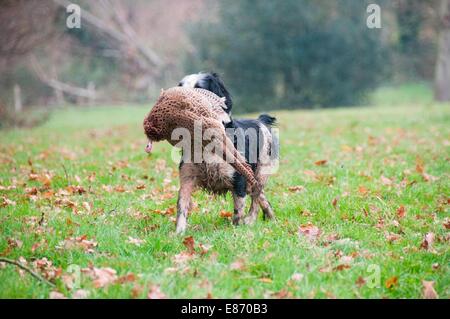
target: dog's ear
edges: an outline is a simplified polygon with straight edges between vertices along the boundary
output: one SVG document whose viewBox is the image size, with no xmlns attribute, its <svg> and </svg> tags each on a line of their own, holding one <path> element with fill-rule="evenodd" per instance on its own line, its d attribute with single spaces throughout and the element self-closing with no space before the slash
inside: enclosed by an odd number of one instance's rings
<svg viewBox="0 0 450 319">
<path fill-rule="evenodd" d="M 207 79 L 208 90 L 214 93 L 220 97 L 225 97 L 226 100 L 225 103 L 227 107 L 226 113 L 230 113 L 232 107 L 232 101 L 231 96 L 225 87 L 224 83 L 223 82 L 218 74 L 214 72 L 211 72 Z"/>
</svg>

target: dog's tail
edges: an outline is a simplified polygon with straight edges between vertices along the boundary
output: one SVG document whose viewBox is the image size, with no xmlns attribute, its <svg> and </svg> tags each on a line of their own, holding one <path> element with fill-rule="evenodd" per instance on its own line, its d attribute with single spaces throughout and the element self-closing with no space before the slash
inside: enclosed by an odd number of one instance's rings
<svg viewBox="0 0 450 319">
<path fill-rule="evenodd" d="M 276 125 L 276 118 L 271 116 L 267 114 L 261 114 L 258 118 L 258 120 L 270 128 L 271 127 L 275 125 Z"/>
</svg>

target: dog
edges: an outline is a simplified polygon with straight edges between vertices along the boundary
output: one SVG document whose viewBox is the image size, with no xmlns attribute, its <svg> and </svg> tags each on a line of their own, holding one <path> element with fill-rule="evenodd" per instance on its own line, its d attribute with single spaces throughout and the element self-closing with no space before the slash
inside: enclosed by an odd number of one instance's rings
<svg viewBox="0 0 450 319">
<path fill-rule="evenodd" d="M 177 220 L 176 233 L 183 233 L 187 226 L 187 217 L 191 204 L 191 196 L 194 190 L 201 188 L 216 194 L 224 194 L 231 191 L 233 196 L 234 210 L 232 221 L 234 225 L 245 224 L 252 224 L 257 219 L 259 207 L 263 210 L 263 219 L 271 219 L 275 217 L 273 210 L 263 191 L 256 195 L 250 194 L 245 177 L 234 170 L 232 166 L 221 159 L 213 163 L 185 163 L 182 158 L 179 167 L 180 186 L 177 205 Z M 260 186 L 263 187 L 267 182 L 270 170 L 278 158 L 278 141 L 272 131 L 277 119 L 267 114 L 262 114 L 256 119 L 232 119 L 231 114 L 233 103 L 231 95 L 226 88 L 222 80 L 217 73 L 199 73 L 185 76 L 177 86 L 205 89 L 225 99 L 226 111 L 229 116 L 230 120 L 223 124 L 228 136 L 250 165 Z M 248 213 L 244 218 L 245 201 L 247 193 L 251 195 L 251 204 Z M 249 132 L 254 134 L 247 134 Z"/>
</svg>

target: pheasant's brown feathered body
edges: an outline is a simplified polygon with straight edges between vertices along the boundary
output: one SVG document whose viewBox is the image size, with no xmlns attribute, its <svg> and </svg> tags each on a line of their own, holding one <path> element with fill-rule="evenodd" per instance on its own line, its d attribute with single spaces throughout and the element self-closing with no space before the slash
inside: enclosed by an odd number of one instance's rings
<svg viewBox="0 0 450 319">
<path fill-rule="evenodd" d="M 191 146 L 194 146 L 194 126 L 196 122 L 201 124 L 202 133 L 209 129 L 212 134 L 214 140 L 224 160 L 228 160 L 230 165 L 246 178 L 251 189 L 256 191 L 260 188 L 252 170 L 246 162 L 244 157 L 237 151 L 232 142 L 226 135 L 223 124 L 231 121 L 228 115 L 224 110 L 226 107 L 224 99 L 207 90 L 179 87 L 175 87 L 162 91 L 160 96 L 155 105 L 145 119 L 143 124 L 145 132 L 150 141 L 157 141 L 166 140 L 173 145 L 179 144 L 179 140 L 172 140 L 172 133 L 175 128 L 184 128 L 190 131 L 191 137 Z M 200 137 L 203 148 L 212 141 L 204 140 L 200 135 Z"/>
</svg>

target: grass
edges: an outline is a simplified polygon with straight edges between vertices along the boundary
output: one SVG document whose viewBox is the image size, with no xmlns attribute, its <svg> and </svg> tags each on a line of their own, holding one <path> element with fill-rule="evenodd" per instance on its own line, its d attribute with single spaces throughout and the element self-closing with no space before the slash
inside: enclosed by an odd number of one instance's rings
<svg viewBox="0 0 450 319">
<path fill-rule="evenodd" d="M 165 142 L 156 145 L 154 153 L 149 157 L 143 151 L 145 140 L 140 124 L 149 107 L 72 108 L 54 112 L 49 122 L 39 128 L 0 132 L 0 239 L 0 256 L 16 260 L 22 256 L 31 268 L 36 263 L 39 271 L 56 283 L 56 288 L 49 287 L 11 265 L 0 264 L 0 298 L 48 298 L 53 290 L 71 298 L 79 288 L 91 298 L 146 298 L 150 290 L 156 298 L 162 294 L 169 298 L 267 298 L 289 297 L 312 298 L 422 298 L 424 280 L 434 282 L 434 288 L 440 298 L 450 298 L 449 239 L 448 229 L 450 189 L 449 176 L 450 106 L 433 104 L 426 86 L 379 90 L 375 95 L 376 106 L 359 108 L 310 111 L 275 112 L 280 124 L 281 158 L 279 171 L 270 179 L 266 192 L 277 215 L 277 222 L 265 222 L 260 219 L 252 226 L 234 227 L 221 211 L 233 211 L 231 196 L 215 197 L 200 191 L 195 194 L 196 207 L 190 215 L 188 232 L 180 238 L 173 233 L 177 190 L 177 164 L 171 160 L 171 146 Z M 182 240 L 193 235 L 196 253 L 190 256 Z M 120 280 L 105 275 L 105 267 L 113 268 Z M 428 236 L 429 249 L 421 248 L 426 234 L 434 234 L 434 240 Z M 320 234 L 309 238 L 301 233 L 318 229 Z M 80 194 L 68 185 L 83 187 Z M 318 160 L 327 160 L 325 165 L 314 165 Z M 404 206 L 404 217 L 399 216 L 399 208 Z M 76 281 L 75 287 L 71 289 L 70 278 Z"/>
</svg>

